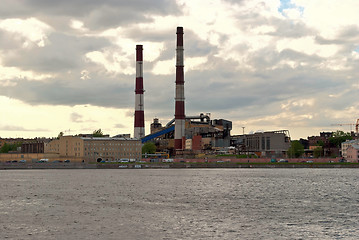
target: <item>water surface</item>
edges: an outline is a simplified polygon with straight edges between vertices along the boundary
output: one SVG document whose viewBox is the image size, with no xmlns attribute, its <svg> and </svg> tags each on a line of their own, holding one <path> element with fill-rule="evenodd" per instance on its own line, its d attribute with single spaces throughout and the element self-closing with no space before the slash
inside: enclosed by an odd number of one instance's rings
<svg viewBox="0 0 359 240">
<path fill-rule="evenodd" d="M 79 170 L 10 170 L 0 171 L 1 190 L 0 199 L 0 239 L 357 239 L 359 228 L 357 222 L 359 210 L 359 173 L 357 169 L 132 169 L 113 170 L 109 169 Z"/>
</svg>

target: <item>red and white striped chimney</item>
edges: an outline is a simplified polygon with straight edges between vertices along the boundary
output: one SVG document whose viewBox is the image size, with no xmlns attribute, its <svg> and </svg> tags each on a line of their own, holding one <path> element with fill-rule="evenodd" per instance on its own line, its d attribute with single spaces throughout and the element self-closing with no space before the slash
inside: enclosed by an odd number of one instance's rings
<svg viewBox="0 0 359 240">
<path fill-rule="evenodd" d="M 135 108 L 134 129 L 134 138 L 138 138 L 139 139 L 145 136 L 144 112 L 144 99 L 143 95 L 144 91 L 143 86 L 143 46 L 141 45 L 136 45 L 136 76 L 135 97 Z"/>
<path fill-rule="evenodd" d="M 175 150 L 180 150 L 184 149 L 183 142 L 185 138 L 185 108 L 184 85 L 184 59 L 183 36 L 183 27 L 177 27 L 177 37 L 176 60 L 176 82 L 175 105 L 175 140 L 174 144 Z"/>
</svg>

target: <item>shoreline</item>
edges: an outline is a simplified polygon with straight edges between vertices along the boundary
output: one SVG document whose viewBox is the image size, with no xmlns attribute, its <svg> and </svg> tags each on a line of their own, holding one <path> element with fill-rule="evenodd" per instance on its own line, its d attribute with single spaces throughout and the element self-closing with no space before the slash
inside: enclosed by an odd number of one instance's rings
<svg viewBox="0 0 359 240">
<path fill-rule="evenodd" d="M 193 162 L 189 163 L 130 163 L 126 164 L 116 163 L 0 163 L 0 170 L 8 170 L 17 169 L 21 170 L 32 169 L 169 169 L 192 168 L 359 168 L 359 163 L 254 163 L 256 162 L 248 163 L 231 163 L 233 162 L 215 163 L 212 162 L 208 163 Z"/>
</svg>

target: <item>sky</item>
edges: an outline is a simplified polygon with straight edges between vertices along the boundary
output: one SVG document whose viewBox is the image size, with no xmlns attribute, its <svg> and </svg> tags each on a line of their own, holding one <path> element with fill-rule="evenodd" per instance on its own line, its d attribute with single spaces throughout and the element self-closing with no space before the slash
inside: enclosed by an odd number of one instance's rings
<svg viewBox="0 0 359 240">
<path fill-rule="evenodd" d="M 177 26 L 184 27 L 184 48 L 186 115 L 211 114 L 211 119 L 226 119 L 233 122 L 233 134 L 249 133 L 260 131 L 289 130 L 292 139 L 306 138 L 324 131 L 354 130 L 354 126 L 337 124 L 354 124 L 359 117 L 359 0 L 153 0 L 149 1 L 143 0 L 64 0 L 58 1 L 36 0 L 2 0 L 0 11 L 0 103 L 2 107 L 0 117 L 0 137 L 56 137 L 61 132 L 67 134 L 91 133 L 100 127 L 105 134 L 114 135 L 124 133 L 133 135 L 135 96 L 135 49 L 137 44 L 143 44 L 144 99 L 146 135 L 154 118 L 158 118 L 163 125 L 174 118 L 176 30 Z"/>
</svg>

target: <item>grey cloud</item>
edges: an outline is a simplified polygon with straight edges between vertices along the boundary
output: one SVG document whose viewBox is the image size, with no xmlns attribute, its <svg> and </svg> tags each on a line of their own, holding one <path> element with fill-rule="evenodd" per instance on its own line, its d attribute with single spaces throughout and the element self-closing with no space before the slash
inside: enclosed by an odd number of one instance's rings
<svg viewBox="0 0 359 240">
<path fill-rule="evenodd" d="M 17 36 L 15 35 L 17 34 L 11 34 L 0 29 L 0 45 L 2 50 L 6 52 L 10 50 L 11 49 L 17 49 L 25 39 L 23 37 Z"/>
<path fill-rule="evenodd" d="M 125 128 L 128 127 L 122 124 L 116 124 L 115 123 L 114 128 Z"/>
<path fill-rule="evenodd" d="M 317 30 L 310 28 L 303 23 L 301 22 L 294 22 L 290 20 L 286 19 L 282 19 L 274 18 L 273 17 L 269 18 L 260 17 L 261 20 L 253 23 L 253 25 L 258 24 L 259 26 L 262 25 L 269 25 L 274 27 L 276 31 L 269 32 L 268 35 L 276 36 L 279 37 L 294 38 L 298 38 L 308 36 L 312 36 L 317 34 Z"/>
<path fill-rule="evenodd" d="M 94 29 L 104 29 L 118 26 L 125 24 L 141 22 L 150 20 L 144 16 L 152 14 L 159 15 L 177 14 L 180 13 L 180 10 L 174 1 L 168 0 L 156 0 L 149 2 L 145 0 L 137 0 L 133 1 L 121 0 L 105 0 L 101 1 L 93 0 L 66 0 L 58 1 L 36 0 L 25 0 L 18 4 L 11 0 L 4 0 L 3 5 L 8 7 L 0 9 L 0 15 L 4 17 L 19 17 L 23 18 L 31 16 L 34 16 L 40 19 L 47 19 L 47 16 L 52 16 L 56 17 L 60 16 L 68 18 L 76 18 L 85 21 L 85 26 Z M 60 23 L 51 22 L 56 25 Z"/>
<path fill-rule="evenodd" d="M 0 130 L 7 131 L 25 131 L 40 132 L 44 132 L 49 130 L 47 129 L 43 129 L 39 128 L 35 129 L 28 129 L 21 126 L 9 125 L 0 125 Z"/>
<path fill-rule="evenodd" d="M 20 67 L 24 70 L 29 70 L 46 72 L 69 71 L 81 67 L 85 64 L 84 59 L 84 54 L 91 51 L 100 49 L 106 46 L 112 45 L 104 38 L 81 36 L 83 37 L 77 37 L 59 33 L 53 33 L 48 38 L 48 43 L 43 47 L 35 47 L 28 49 L 19 48 L 6 52 L 4 57 L 3 64 L 7 66 L 11 66 Z"/>
<path fill-rule="evenodd" d="M 83 116 L 77 113 L 71 113 L 70 118 L 72 122 L 76 122 L 79 123 L 83 122 Z"/>
<path fill-rule="evenodd" d="M 357 71 L 350 71 L 358 68 L 358 61 L 349 55 L 357 43 L 357 28 L 352 26 L 345 27 L 338 38 L 329 40 L 319 36 L 317 32 L 300 23 L 294 23 L 287 20 L 263 17 L 254 12 L 237 14 L 238 27 L 244 31 L 263 25 L 272 25 L 276 30 L 267 34 L 273 37 L 271 45 L 249 54 L 247 44 L 240 44 L 229 50 L 245 57 L 246 64 L 252 66 L 255 71 L 249 71 L 234 59 L 223 59 L 216 57 L 220 49 L 203 40 L 187 26 L 183 26 L 185 31 L 185 84 L 186 113 L 192 115 L 202 112 L 212 112 L 212 116 L 234 120 L 258 119 L 267 116 L 275 116 L 288 110 L 281 109 L 281 104 L 304 99 L 315 99 L 313 106 L 291 106 L 287 113 L 302 115 L 313 115 L 312 119 L 300 120 L 304 124 L 315 126 L 328 125 L 330 117 L 326 111 L 345 109 L 357 102 L 357 89 L 351 89 L 359 75 Z M 175 39 L 176 25 L 169 31 L 142 30 L 134 24 L 145 21 L 149 22 L 152 18 L 144 19 L 143 14 L 181 14 L 174 2 L 155 1 L 153 6 L 143 1 L 101 1 L 70 1 L 58 1 L 53 3 L 48 1 L 23 1 L 31 6 L 19 5 L 13 1 L 8 2 L 14 12 L 13 16 L 38 16 L 57 28 L 49 37 L 49 44 L 43 48 L 23 49 L 18 48 L 24 39 L 11 40 L 15 37 L 0 31 L 0 43 L 4 53 L 2 57 L 3 64 L 37 72 L 51 73 L 55 77 L 39 81 L 30 81 L 33 79 L 10 79 L 16 86 L 0 87 L 0 94 L 21 100 L 31 104 L 69 105 L 88 104 L 99 106 L 134 109 L 134 89 L 135 75 L 118 74 L 108 73 L 102 66 L 83 60 L 86 52 L 107 50 L 121 54 L 123 50 L 107 40 L 102 38 L 80 36 L 75 32 L 62 25 L 72 18 L 83 20 L 91 33 L 114 26 L 122 26 L 124 37 L 140 42 L 159 42 L 165 44 L 160 56 L 152 62 L 146 62 L 146 46 L 144 46 L 144 62 L 145 111 L 146 121 L 156 116 L 164 122 L 173 118 L 174 110 L 175 74 L 167 75 L 155 75 L 150 71 L 157 62 L 175 58 Z M 340 45 L 341 49 L 333 59 L 339 58 L 347 59 L 346 66 L 349 70 L 332 70 L 323 68 L 321 64 L 332 59 L 303 53 L 288 49 L 278 52 L 275 47 L 275 41 L 285 38 L 299 38 L 305 36 L 315 36 L 318 44 L 333 44 Z M 199 57 L 208 57 L 204 70 L 199 66 L 190 72 L 186 63 L 186 57 Z M 89 73 L 91 79 L 81 80 L 80 73 L 85 68 Z M 220 40 L 222 46 L 226 46 L 226 42 L 231 36 L 222 33 Z M 293 68 L 279 63 L 286 62 L 306 63 Z M 295 125 L 299 122 L 288 123 L 288 119 L 279 119 L 275 124 Z M 84 121 L 81 115 L 74 113 L 70 116 L 73 121 Z M 337 98 L 328 98 L 329 93 L 344 93 Z M 134 57 L 131 62 L 134 68 Z M 119 129 L 125 126 L 116 125 Z M 226 0 L 242 4 L 242 2 Z M 132 116 L 134 112 L 127 112 Z M 264 125 L 270 123 L 258 123 Z"/>
<path fill-rule="evenodd" d="M 66 76 L 68 81 L 62 81 L 58 79 L 53 79 L 45 81 L 31 81 L 24 79 L 13 80 L 16 82 L 16 86 L 1 87 L 0 94 L 3 95 L 21 100 L 33 105 L 43 104 L 58 105 L 67 105 L 72 106 L 80 104 L 90 104 L 98 106 L 102 106 L 122 108 L 129 108 L 132 100 L 133 86 L 128 85 L 107 77 L 94 75 L 92 79 L 84 81 L 80 80 L 74 76 Z"/>
<path fill-rule="evenodd" d="M 192 57 L 206 56 L 214 53 L 218 51 L 218 47 L 216 46 L 211 45 L 206 41 L 202 40 L 197 34 L 192 31 L 185 31 L 184 39 L 185 43 L 184 44 L 185 52 L 185 56 Z M 222 39 L 223 38 L 221 42 L 223 42 L 226 37 L 225 35 L 222 35 Z"/>
</svg>

